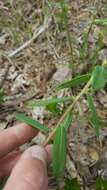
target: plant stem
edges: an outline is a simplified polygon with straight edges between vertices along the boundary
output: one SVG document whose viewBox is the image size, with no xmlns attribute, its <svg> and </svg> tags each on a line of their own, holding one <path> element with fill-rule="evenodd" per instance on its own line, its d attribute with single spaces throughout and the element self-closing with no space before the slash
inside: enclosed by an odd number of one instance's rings
<svg viewBox="0 0 107 190">
<path fill-rule="evenodd" d="M 66 32 L 67 39 L 69 47 L 69 49 L 71 56 L 70 55 L 71 60 L 71 64 L 72 72 L 74 72 L 74 63 L 73 48 L 72 41 L 69 27 L 68 18 L 68 9 L 66 9 L 66 6 L 64 0 L 62 0 L 61 3 L 61 7 L 63 15 L 63 20 Z"/>
<path fill-rule="evenodd" d="M 68 21 L 66 24 L 66 29 L 67 37 L 69 45 L 70 52 L 72 61 L 72 69 L 74 69 L 74 60 L 73 51 L 72 42 L 69 29 L 68 25 Z"/>
<path fill-rule="evenodd" d="M 56 126 L 49 135 L 43 144 L 45 147 L 47 145 L 50 140 L 51 140 L 55 133 L 60 124 L 61 124 L 67 115 L 74 107 L 76 103 L 80 98 L 82 95 L 86 93 L 89 89 L 89 87 L 92 81 L 92 77 L 81 91 L 76 97 L 73 103 L 69 106 L 65 112 L 59 120 Z"/>
</svg>

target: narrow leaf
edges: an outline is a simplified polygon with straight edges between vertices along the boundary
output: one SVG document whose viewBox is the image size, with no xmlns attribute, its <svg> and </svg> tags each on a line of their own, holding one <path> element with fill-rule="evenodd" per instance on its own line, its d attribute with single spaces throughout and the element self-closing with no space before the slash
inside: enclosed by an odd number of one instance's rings
<svg viewBox="0 0 107 190">
<path fill-rule="evenodd" d="M 71 124 L 73 119 L 73 113 L 70 111 L 66 117 L 62 125 L 65 129 L 67 131 Z"/>
<path fill-rule="evenodd" d="M 3 180 L 0 182 L 0 190 L 3 190 L 5 185 L 7 181 L 7 178 Z"/>
<path fill-rule="evenodd" d="M 103 25 L 104 26 L 105 25 L 106 27 L 107 23 L 107 18 L 103 18 L 105 19 L 96 19 L 94 20 L 94 24 L 99 25 Z"/>
<path fill-rule="evenodd" d="M 99 134 L 100 126 L 101 122 L 98 116 L 97 115 L 96 109 L 94 105 L 92 97 L 89 95 L 87 95 L 87 99 L 89 106 L 91 114 L 90 122 L 92 125 L 96 133 L 96 135 L 99 139 Z"/>
<path fill-rule="evenodd" d="M 4 99 L 4 93 L 2 89 L 0 89 L 0 101 L 1 103 Z"/>
<path fill-rule="evenodd" d="M 55 137 L 54 138 L 53 153 L 53 171 L 55 176 L 57 177 L 61 175 L 63 173 L 65 165 L 66 159 L 67 142 L 67 137 L 66 133 L 65 128 L 64 128 L 60 125 L 56 131 Z"/>
<path fill-rule="evenodd" d="M 67 129 L 70 127 L 72 119 L 72 113 L 70 112 L 66 117 L 63 123 L 57 128 L 54 139 L 53 152 L 53 171 L 55 176 L 57 177 L 63 174 L 63 173 L 65 166 L 66 161 L 67 147 Z"/>
<path fill-rule="evenodd" d="M 93 72 L 92 77 L 93 78 L 92 82 L 92 86 L 95 91 L 99 90 L 104 88 L 107 81 L 107 71 L 104 67 L 98 66 L 96 66 Z"/>
<path fill-rule="evenodd" d="M 33 101 L 29 101 L 28 106 L 32 107 L 33 108 L 37 106 L 47 106 L 55 104 L 62 103 L 69 101 L 73 100 L 72 99 L 72 97 L 63 97 L 61 98 L 55 98 L 47 100 L 41 100 Z"/>
<path fill-rule="evenodd" d="M 58 104 L 51 104 L 47 106 L 46 105 L 46 109 L 52 113 L 54 115 L 52 116 L 56 116 L 60 115 L 60 114 L 62 110 L 60 110 L 60 107 L 59 109 Z"/>
<path fill-rule="evenodd" d="M 91 76 L 90 74 L 86 74 L 84 75 L 78 76 L 71 80 L 67 81 L 63 83 L 58 86 L 58 89 L 69 88 L 78 86 L 84 83 L 88 82 Z"/>
<path fill-rule="evenodd" d="M 88 44 L 89 32 L 85 32 L 83 38 L 83 42 L 82 46 L 80 50 L 80 58 L 83 60 L 87 55 L 88 50 L 87 52 L 89 44 L 89 42 Z"/>
<path fill-rule="evenodd" d="M 87 31 L 87 32 L 84 33 L 82 46 L 80 50 L 80 60 L 81 58 L 84 62 L 84 60 L 88 54 L 88 49 L 89 45 L 88 38 L 89 40 L 89 35 L 93 26 L 94 17 L 93 16 L 92 21 Z"/>
<path fill-rule="evenodd" d="M 45 133 L 48 133 L 49 131 L 49 129 L 45 126 L 36 120 L 33 119 L 29 117 L 24 115 L 25 114 L 15 114 L 16 119 L 29 125 L 31 125 L 31 126 L 36 128 L 40 130 Z"/>
</svg>

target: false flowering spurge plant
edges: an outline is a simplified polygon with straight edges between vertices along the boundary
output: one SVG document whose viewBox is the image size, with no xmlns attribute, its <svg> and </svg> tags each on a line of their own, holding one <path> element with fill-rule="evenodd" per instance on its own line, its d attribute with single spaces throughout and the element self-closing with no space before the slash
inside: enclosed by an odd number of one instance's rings
<svg viewBox="0 0 107 190">
<path fill-rule="evenodd" d="M 75 105 L 82 96 L 85 95 L 89 106 L 90 114 L 89 122 L 95 131 L 97 138 L 99 138 L 100 132 L 100 128 L 104 126 L 104 122 L 102 120 L 97 114 L 97 113 L 92 96 L 95 92 L 100 90 L 104 88 L 107 82 L 107 70 L 105 66 L 105 64 L 101 65 L 103 66 L 96 66 L 92 72 L 88 74 L 75 77 L 72 80 L 66 81 L 58 86 L 57 89 L 69 88 L 76 87 L 85 83 L 87 83 L 85 85 L 77 96 L 72 98 L 73 97 L 54 98 L 50 100 L 36 101 L 30 101 L 28 105 L 29 105 L 34 108 L 36 106 L 47 106 L 49 105 L 63 103 L 67 101 L 72 102 L 68 107 L 59 120 L 57 125 L 51 130 L 47 128 L 47 127 L 35 120 L 22 114 L 16 114 L 16 119 L 17 119 L 30 125 L 33 127 L 35 127 L 45 133 L 48 134 L 46 141 L 44 142 L 44 146 L 50 142 L 53 138 L 53 171 L 55 176 L 57 177 L 62 175 L 64 171 L 66 161 L 67 149 L 67 136 L 68 128 L 71 127 L 73 118 L 75 106 Z"/>
<path fill-rule="evenodd" d="M 54 175 L 58 178 L 59 176 L 63 175 L 65 167 L 67 151 L 67 136 L 68 130 L 72 125 L 73 117 L 75 114 L 75 106 L 76 104 L 82 96 L 85 96 L 87 103 L 89 107 L 90 115 L 89 122 L 90 124 L 93 128 L 98 139 L 99 139 L 100 132 L 100 128 L 105 126 L 105 124 L 102 120 L 97 114 L 96 107 L 95 107 L 93 95 L 98 91 L 102 89 L 106 86 L 107 80 L 107 63 L 106 59 L 102 65 L 97 65 L 97 58 L 101 49 L 102 49 L 104 45 L 103 42 L 103 37 L 102 32 L 100 33 L 99 34 L 95 50 L 89 56 L 89 45 L 88 41 L 89 35 L 94 25 L 101 25 L 106 26 L 107 24 L 107 19 L 96 19 L 96 15 L 95 14 L 92 18 L 88 31 L 86 31 L 83 37 L 84 37 L 81 49 L 79 53 L 80 55 L 80 60 L 85 63 L 85 61 L 88 56 L 89 60 L 88 59 L 90 65 L 91 63 L 91 69 L 85 74 L 80 75 L 76 76 L 74 74 L 74 78 L 68 81 L 66 81 L 60 84 L 57 88 L 57 90 L 63 89 L 66 88 L 77 88 L 79 85 L 82 88 L 79 93 L 75 96 L 71 97 L 65 97 L 59 98 L 55 97 L 51 99 L 47 100 L 43 100 L 31 101 L 27 104 L 32 108 L 33 108 L 37 106 L 43 106 L 51 110 L 52 111 L 56 112 L 58 104 L 67 102 L 70 105 L 65 109 L 67 110 L 63 110 L 61 117 L 58 122 L 56 126 L 52 129 L 51 130 L 49 129 L 44 125 L 33 119 L 22 114 L 16 114 L 16 119 L 17 119 L 30 125 L 37 128 L 43 132 L 47 134 L 47 136 L 46 140 L 43 145 L 46 146 L 52 139 L 53 141 L 53 171 Z M 72 70 L 74 70 L 74 66 L 73 63 L 74 61 L 72 41 L 68 23 L 68 14 L 69 10 L 66 1 L 62 0 L 61 0 L 59 5 L 57 4 L 61 13 L 58 15 L 54 15 L 52 16 L 60 17 L 61 23 L 63 27 L 66 32 L 67 39 L 69 46 L 71 57 L 72 66 Z M 51 1 L 49 1 L 50 3 L 49 5 L 51 6 Z"/>
</svg>

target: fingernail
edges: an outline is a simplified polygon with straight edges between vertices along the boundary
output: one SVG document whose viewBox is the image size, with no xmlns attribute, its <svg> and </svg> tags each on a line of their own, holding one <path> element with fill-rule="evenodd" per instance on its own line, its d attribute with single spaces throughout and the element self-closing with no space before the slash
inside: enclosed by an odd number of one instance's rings
<svg viewBox="0 0 107 190">
<path fill-rule="evenodd" d="M 30 147 L 28 150 L 27 149 L 23 155 L 23 158 L 27 158 L 30 157 L 41 160 L 44 164 L 46 167 L 47 163 L 47 153 L 43 147 L 39 146 L 34 146 Z"/>
</svg>

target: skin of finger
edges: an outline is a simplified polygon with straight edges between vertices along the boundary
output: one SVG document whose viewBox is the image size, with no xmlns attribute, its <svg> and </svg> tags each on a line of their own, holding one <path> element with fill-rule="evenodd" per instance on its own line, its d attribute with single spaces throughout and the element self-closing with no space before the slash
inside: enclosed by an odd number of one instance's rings
<svg viewBox="0 0 107 190">
<path fill-rule="evenodd" d="M 13 152 L 4 157 L 5 158 L 0 159 L 0 182 L 4 177 L 8 177 L 10 174 L 13 168 L 16 164 L 20 158 L 20 157 L 22 153 L 18 151 L 17 152 Z"/>
<path fill-rule="evenodd" d="M 47 155 L 46 151 L 42 148 L 37 146 L 33 146 L 24 153 L 16 165 L 11 174 L 4 189 L 5 190 L 9 190 L 13 189 L 18 190 L 47 190 L 48 188 L 48 183 L 47 172 L 46 163 Z"/>
<path fill-rule="evenodd" d="M 53 161 L 52 160 L 52 145 L 50 144 L 46 146 L 45 149 L 47 151 L 48 161 L 49 162 Z"/>
<path fill-rule="evenodd" d="M 14 152 L 12 152 L 6 156 L 4 158 L 0 159 L 0 179 L 1 181 L 4 177 L 8 177 L 10 174 L 13 168 L 16 164 L 20 158 L 20 157 L 22 153 L 23 152 L 16 151 Z M 47 150 L 48 162 L 51 162 L 52 158 L 52 145 L 47 145 L 45 148 L 46 152 Z"/>
<path fill-rule="evenodd" d="M 18 124 L 13 127 L 11 127 L 2 131 L 1 133 L 0 131 L 0 158 L 1 158 L 13 150 L 17 147 L 25 143 L 30 140 L 36 135 L 37 135 L 37 130 L 28 125 L 21 123 L 23 124 Z"/>
</svg>

